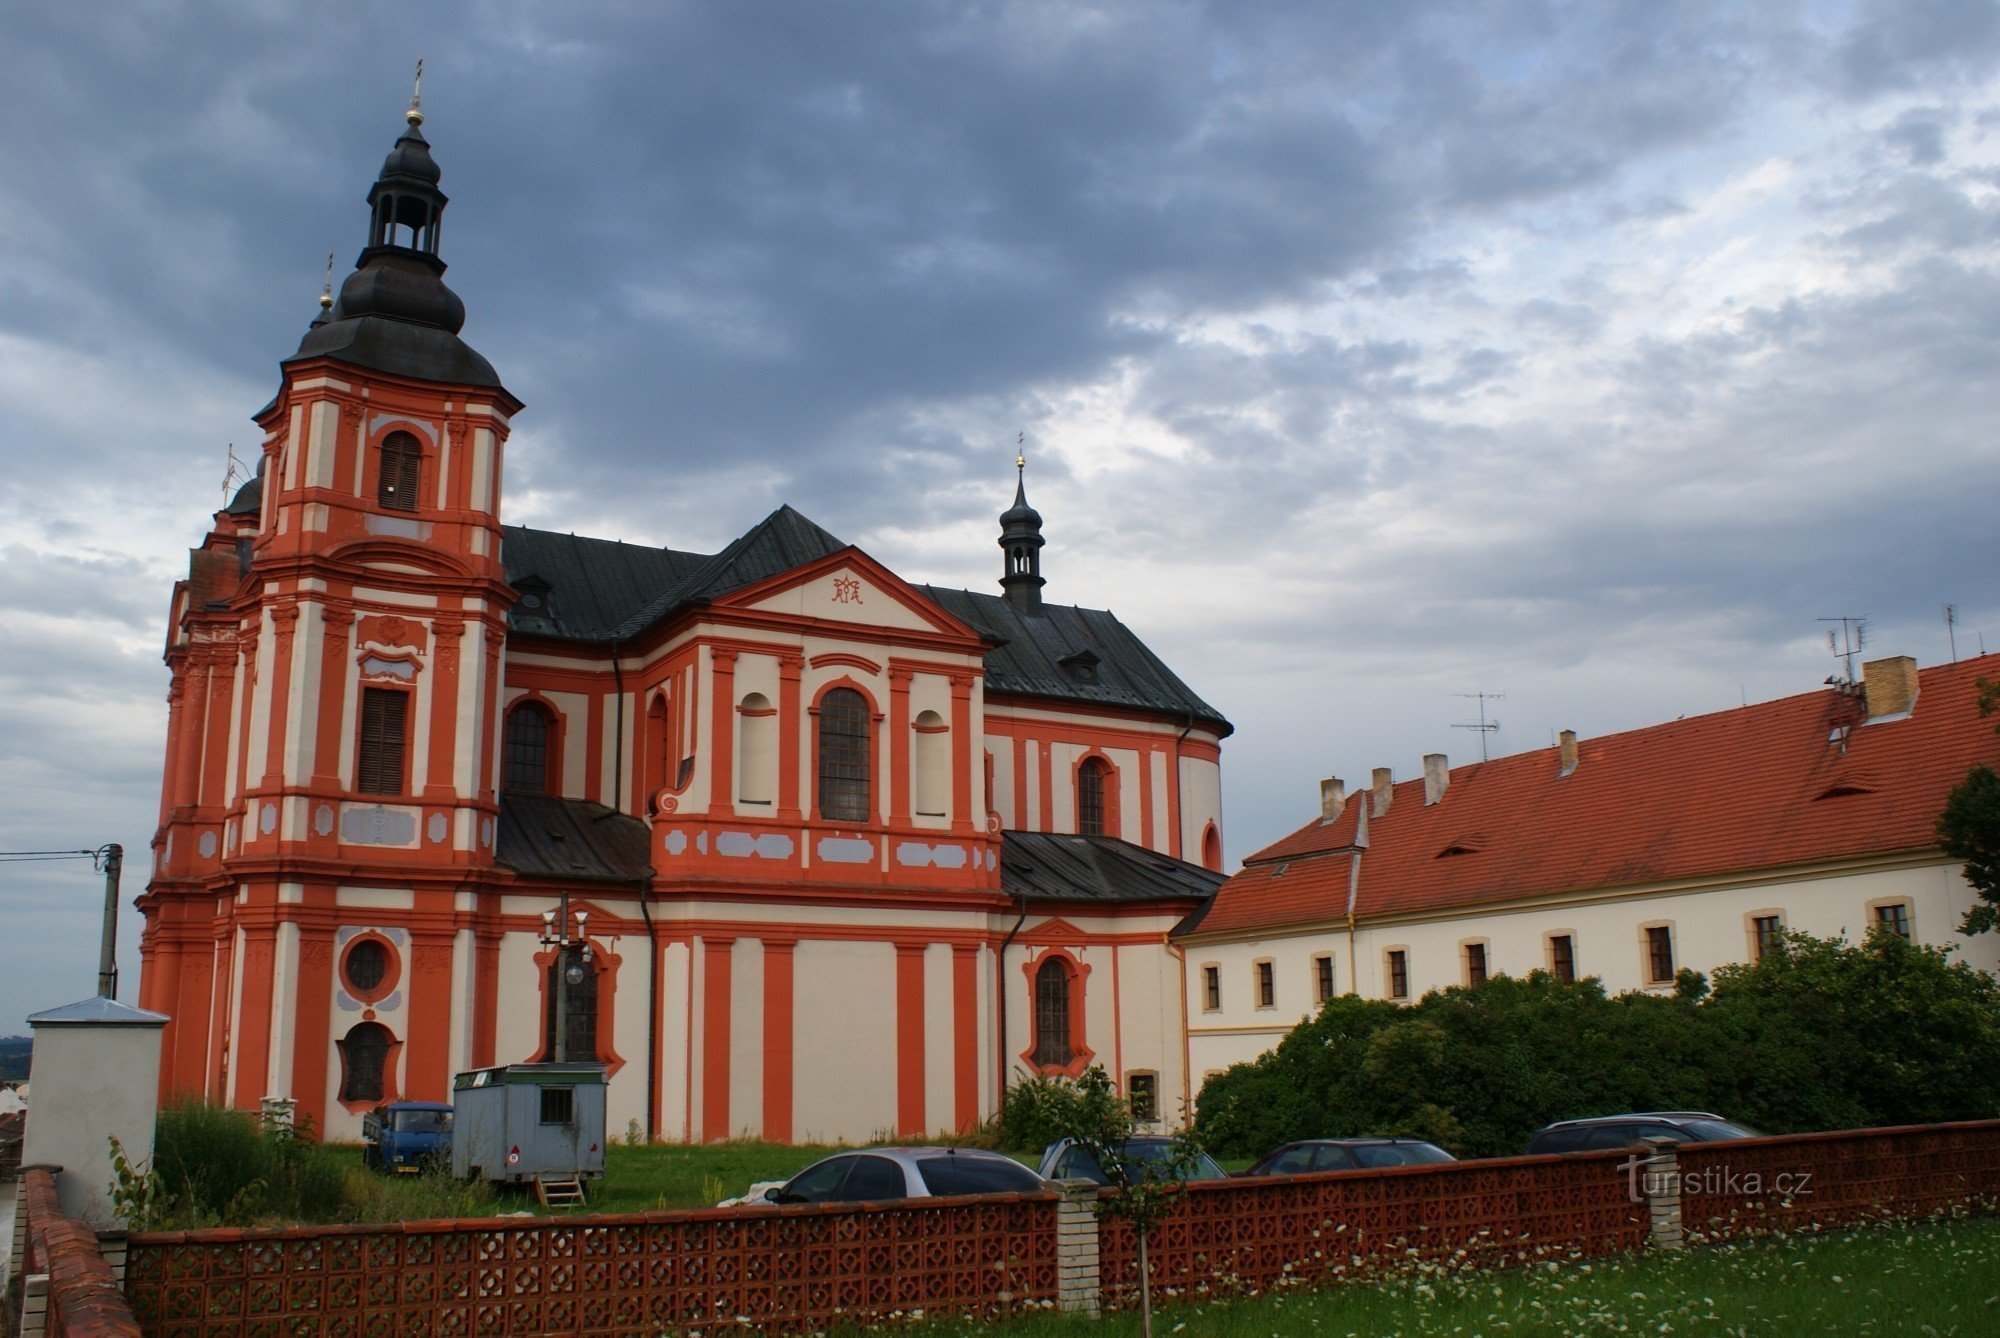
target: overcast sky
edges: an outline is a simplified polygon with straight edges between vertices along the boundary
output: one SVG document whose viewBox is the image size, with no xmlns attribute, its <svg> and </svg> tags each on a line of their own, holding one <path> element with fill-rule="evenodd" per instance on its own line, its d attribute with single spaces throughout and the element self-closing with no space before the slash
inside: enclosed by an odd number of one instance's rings
<svg viewBox="0 0 2000 1338">
<path fill-rule="evenodd" d="M 227 443 L 250 457 L 258 409 L 313 313 L 328 250 L 344 275 L 365 238 L 365 191 L 399 129 L 415 58 L 426 57 L 425 124 L 452 199 L 442 249 L 470 314 L 465 334 L 527 404 L 510 443 L 508 521 L 712 551 L 784 500 L 912 579 L 994 589 L 1017 431 L 1026 433 L 1031 497 L 1047 519 L 1049 599 L 1112 608 L 1238 727 L 1225 749 L 1226 841 L 1231 864 L 1316 813 L 1318 778 L 1478 757 L 1471 691 L 1499 692 L 1497 753 L 1813 689 L 1830 670 L 1820 616 L 1869 614 L 1871 653 L 1948 658 L 1941 605 L 1957 604 L 1961 656 L 2000 636 L 1994 439 L 2000 404 L 2000 9 L 1990 3 L 1395 3 L 281 4 L 21 5 L 0 22 L 0 784 L 0 849 L 127 847 L 124 998 L 137 990 L 136 920 L 162 769 L 167 591 L 220 499 Z M 93 990 L 99 883 L 84 862 L 0 865 L 0 1029 Z"/>
</svg>

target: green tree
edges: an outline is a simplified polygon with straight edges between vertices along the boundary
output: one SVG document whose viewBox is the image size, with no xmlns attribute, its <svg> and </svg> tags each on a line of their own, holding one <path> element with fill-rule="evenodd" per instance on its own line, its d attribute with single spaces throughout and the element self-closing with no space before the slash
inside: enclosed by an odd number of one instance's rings
<svg viewBox="0 0 2000 1338">
<path fill-rule="evenodd" d="M 1132 1156 L 1127 1146 L 1136 1129 L 1129 1104 L 1117 1095 L 1102 1065 L 1091 1065 L 1075 1083 L 1076 1100 L 1062 1108 L 1057 1115 L 1062 1134 L 1093 1157 L 1106 1176 L 1110 1192 L 1099 1194 L 1092 1208 L 1100 1220 L 1114 1216 L 1130 1223 L 1137 1247 L 1142 1333 L 1150 1338 L 1153 1332 L 1148 1242 L 1150 1233 L 1171 1211 L 1201 1153 L 1200 1145 L 1184 1132 L 1175 1135 L 1165 1160 Z"/>
<path fill-rule="evenodd" d="M 1964 864 L 1964 876 L 1981 901 L 1967 911 L 1961 924 L 1961 933 L 1972 935 L 1988 932 L 2000 924 L 2000 776 L 1984 765 L 1975 765 L 1949 795 L 1935 825 L 1941 849 Z M 1991 716 L 2000 706 L 2000 685 L 1981 677 L 1976 684 L 1976 701 L 1981 716 Z"/>
</svg>

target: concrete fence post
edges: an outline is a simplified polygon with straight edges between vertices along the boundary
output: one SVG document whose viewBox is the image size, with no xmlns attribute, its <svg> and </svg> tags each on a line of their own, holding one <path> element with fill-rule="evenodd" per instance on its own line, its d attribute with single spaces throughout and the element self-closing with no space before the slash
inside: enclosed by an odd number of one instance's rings
<svg viewBox="0 0 2000 1338">
<path fill-rule="evenodd" d="M 1684 1246 L 1681 1194 L 1681 1178 L 1678 1171 L 1677 1141 L 1662 1137 L 1649 1137 L 1642 1140 L 1647 1147 L 1642 1176 L 1642 1182 L 1649 1215 L 1650 1241 L 1654 1249 L 1679 1250 Z"/>
<path fill-rule="evenodd" d="M 1088 1180 L 1065 1180 L 1054 1183 L 1058 1195 L 1057 1218 L 1057 1298 L 1061 1311 L 1082 1313 L 1096 1318 L 1100 1311 L 1101 1284 L 1098 1221 L 1093 1207 L 1100 1187 Z"/>
</svg>

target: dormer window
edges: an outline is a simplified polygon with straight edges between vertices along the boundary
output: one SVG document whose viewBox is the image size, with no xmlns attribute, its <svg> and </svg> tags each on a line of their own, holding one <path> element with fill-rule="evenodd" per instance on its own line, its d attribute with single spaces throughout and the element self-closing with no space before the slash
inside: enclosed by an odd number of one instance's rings
<svg viewBox="0 0 2000 1338">
<path fill-rule="evenodd" d="M 519 596 L 515 609 L 516 614 L 523 619 L 547 621 L 553 618 L 553 587 L 548 581 L 537 575 L 529 575 L 514 581 L 513 585 Z"/>
<path fill-rule="evenodd" d="M 387 437 L 380 448 L 377 501 L 379 506 L 389 510 L 414 511 L 418 509 L 422 451 L 417 439 L 407 432 L 394 432 Z"/>
<path fill-rule="evenodd" d="M 1074 682 L 1088 685 L 1099 682 L 1099 658 L 1090 650 L 1080 650 L 1062 658 L 1057 662 Z"/>
</svg>

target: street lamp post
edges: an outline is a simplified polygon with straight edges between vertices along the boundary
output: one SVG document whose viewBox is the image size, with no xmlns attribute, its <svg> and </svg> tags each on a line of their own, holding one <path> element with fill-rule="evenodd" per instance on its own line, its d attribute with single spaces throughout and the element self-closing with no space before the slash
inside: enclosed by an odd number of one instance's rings
<svg viewBox="0 0 2000 1338">
<path fill-rule="evenodd" d="M 557 967 L 555 991 L 555 1031 L 549 1055 L 553 1063 L 567 1062 L 568 991 L 570 987 L 583 983 L 592 957 L 592 949 L 587 937 L 588 910 L 570 911 L 568 891 L 563 891 L 559 910 L 542 912 L 541 944 L 554 950 Z M 580 944 L 581 952 L 572 957 L 570 949 Z M 573 916 L 575 937 L 569 935 Z"/>
</svg>

